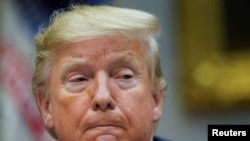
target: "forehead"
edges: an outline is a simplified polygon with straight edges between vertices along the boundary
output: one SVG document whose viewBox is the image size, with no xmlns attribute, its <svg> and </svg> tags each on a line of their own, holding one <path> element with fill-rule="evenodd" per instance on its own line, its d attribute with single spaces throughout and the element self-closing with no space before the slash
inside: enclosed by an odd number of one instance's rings
<svg viewBox="0 0 250 141">
<path fill-rule="evenodd" d="M 99 37 L 99 38 L 84 40 L 80 40 L 73 42 L 69 42 L 62 44 L 55 49 L 56 56 L 57 58 L 61 58 L 67 56 L 69 56 L 77 58 L 87 58 L 85 57 L 92 58 L 98 58 L 98 57 L 111 55 L 116 56 L 116 57 L 129 55 L 130 57 L 132 56 L 138 59 L 143 60 L 145 57 L 146 43 L 140 40 L 123 38 L 121 37 L 112 37 L 114 38 L 108 37 Z"/>
</svg>

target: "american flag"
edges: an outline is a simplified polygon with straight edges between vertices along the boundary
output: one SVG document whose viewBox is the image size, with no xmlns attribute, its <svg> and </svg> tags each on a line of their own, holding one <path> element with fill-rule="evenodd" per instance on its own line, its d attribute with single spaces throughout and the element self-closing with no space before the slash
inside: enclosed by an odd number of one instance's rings
<svg viewBox="0 0 250 141">
<path fill-rule="evenodd" d="M 22 54 L 21 54 L 19 50 L 17 49 L 10 43 L 11 44 L 2 45 L 1 52 L 1 64 L 2 82 L 6 92 L 12 101 L 18 113 L 27 126 L 33 137 L 32 138 L 36 141 L 42 141 L 45 135 L 45 130 L 42 124 L 42 122 L 37 109 L 34 98 L 32 95 L 30 87 L 31 83 L 31 79 L 32 69 L 30 60 L 26 60 L 29 59 Z"/>
</svg>

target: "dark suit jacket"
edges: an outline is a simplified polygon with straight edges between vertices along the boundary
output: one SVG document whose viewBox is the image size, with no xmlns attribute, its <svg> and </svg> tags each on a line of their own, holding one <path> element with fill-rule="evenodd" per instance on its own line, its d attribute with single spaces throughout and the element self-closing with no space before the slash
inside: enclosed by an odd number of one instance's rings
<svg viewBox="0 0 250 141">
<path fill-rule="evenodd" d="M 165 139 L 161 137 L 157 136 L 154 136 L 154 137 L 153 141 L 170 141 L 172 140 Z"/>
</svg>

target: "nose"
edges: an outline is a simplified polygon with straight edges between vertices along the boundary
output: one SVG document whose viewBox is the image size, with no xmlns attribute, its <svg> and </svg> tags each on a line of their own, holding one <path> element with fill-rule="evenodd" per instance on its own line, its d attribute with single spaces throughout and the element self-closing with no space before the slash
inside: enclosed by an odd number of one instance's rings
<svg viewBox="0 0 250 141">
<path fill-rule="evenodd" d="M 108 83 L 108 78 L 105 74 L 101 74 L 96 77 L 96 83 L 93 85 L 96 85 L 94 92 L 94 95 L 92 103 L 92 107 L 94 111 L 102 110 L 101 111 L 111 110 L 115 109 L 115 102 L 112 96 L 112 92 L 110 87 Z"/>
</svg>

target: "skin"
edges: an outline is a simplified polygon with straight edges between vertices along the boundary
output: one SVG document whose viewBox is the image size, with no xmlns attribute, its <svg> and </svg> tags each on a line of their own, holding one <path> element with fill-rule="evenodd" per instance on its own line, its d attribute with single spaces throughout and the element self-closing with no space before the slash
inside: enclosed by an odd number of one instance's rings
<svg viewBox="0 0 250 141">
<path fill-rule="evenodd" d="M 84 40 L 62 44 L 56 48 L 54 59 L 54 63 L 51 74 L 48 81 L 49 85 L 49 97 L 44 96 L 44 90 L 41 90 L 36 98 L 46 127 L 55 130 L 57 137 L 59 141 L 152 141 L 155 123 L 159 121 L 162 112 L 163 100 L 163 90 L 153 90 L 149 73 L 148 67 L 145 61 L 145 43 L 135 40 L 120 38 L 99 37 L 94 39 Z"/>
</svg>

